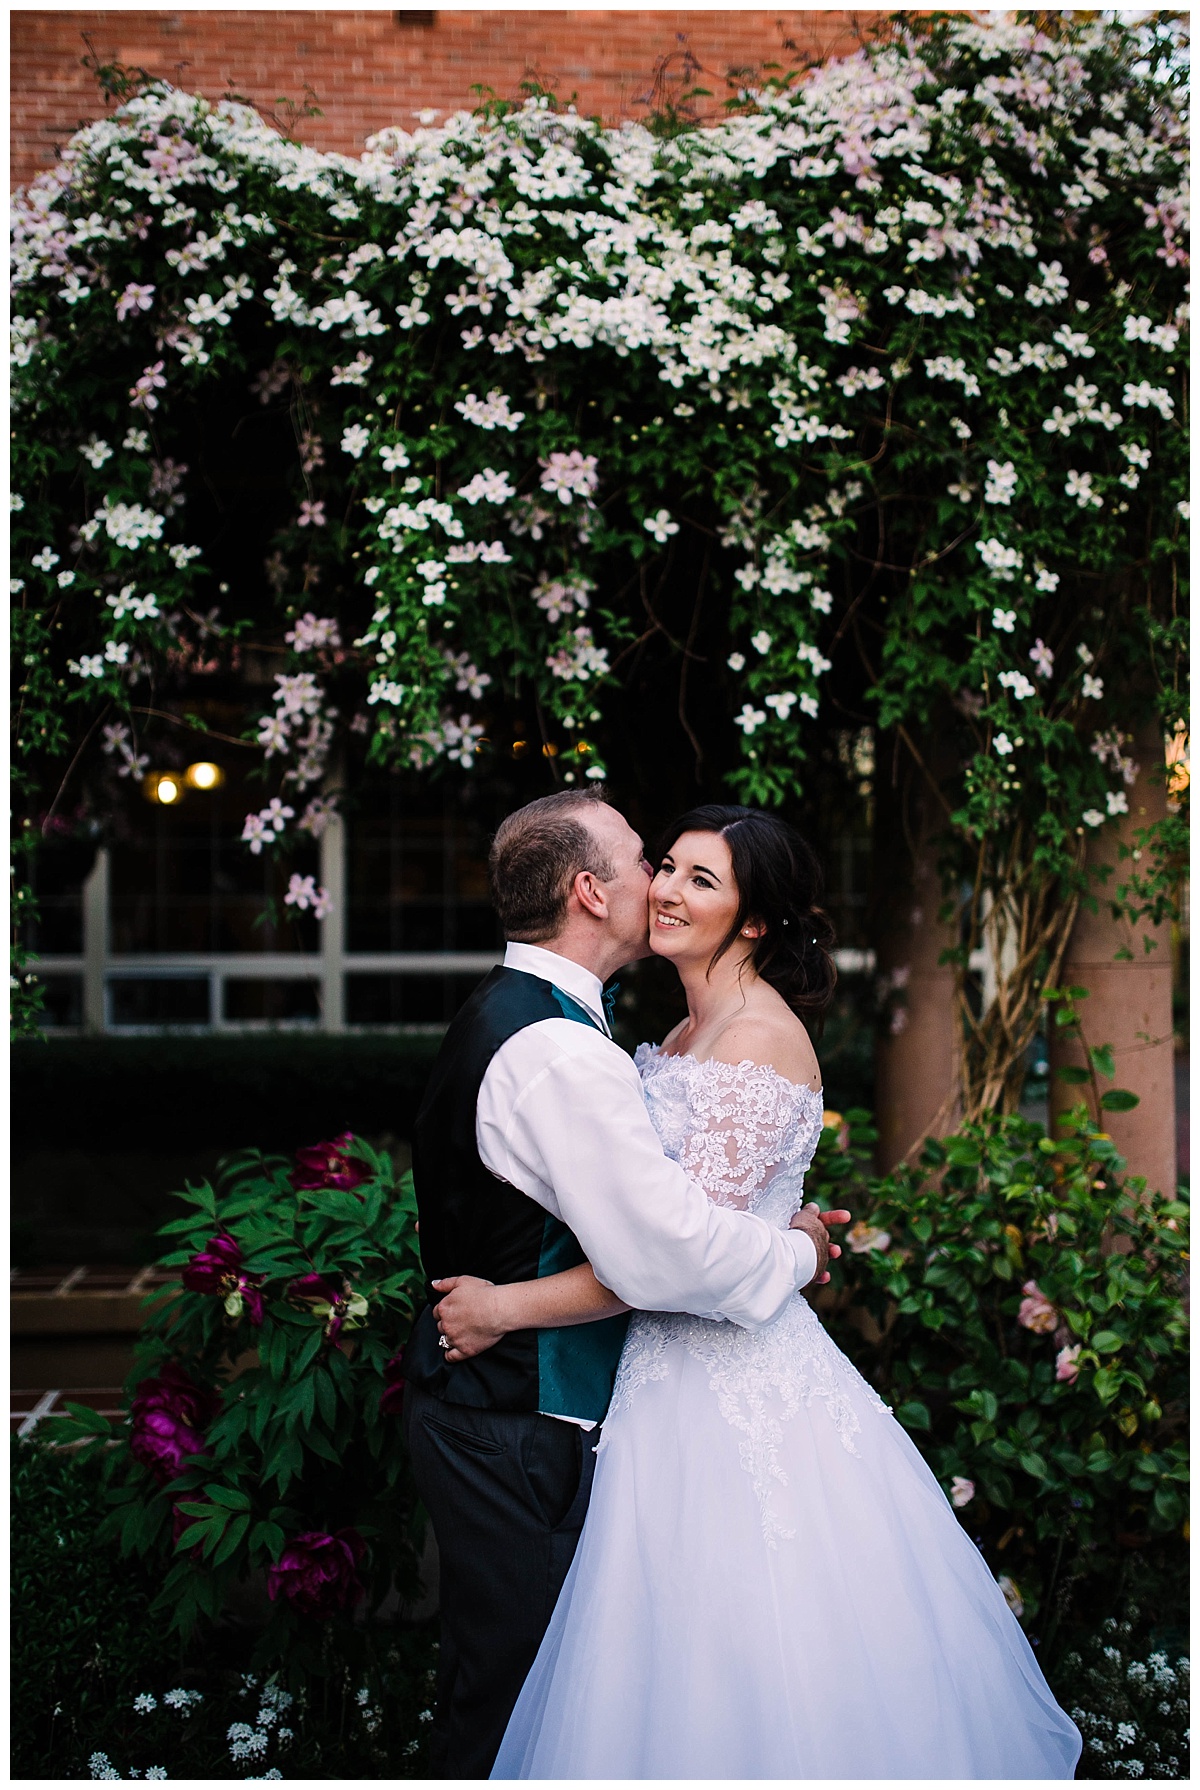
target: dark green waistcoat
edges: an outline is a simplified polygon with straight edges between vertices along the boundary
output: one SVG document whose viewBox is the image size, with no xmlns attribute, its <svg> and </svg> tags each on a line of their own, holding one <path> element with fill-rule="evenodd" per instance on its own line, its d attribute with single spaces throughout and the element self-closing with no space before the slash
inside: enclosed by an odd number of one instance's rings
<svg viewBox="0 0 1200 1790">
<path fill-rule="evenodd" d="M 451 1023 L 434 1066 L 414 1130 L 413 1165 L 422 1261 L 427 1281 L 455 1274 L 473 1274 L 500 1284 L 544 1277 L 584 1262 L 584 1254 L 572 1232 L 533 1200 L 492 1173 L 481 1160 L 476 1143 L 476 1106 L 482 1080 L 496 1050 L 519 1031 L 542 1020 L 563 1017 L 589 1025 L 596 1024 L 579 1004 L 551 983 L 524 972 L 499 966 L 480 984 Z M 624 1316 L 563 1328 L 511 1332 L 491 1349 L 463 1363 L 447 1363 L 429 1304 L 418 1317 L 404 1355 L 404 1378 L 445 1402 L 509 1411 L 543 1412 L 599 1421 L 606 1413 L 628 1319 Z"/>
</svg>

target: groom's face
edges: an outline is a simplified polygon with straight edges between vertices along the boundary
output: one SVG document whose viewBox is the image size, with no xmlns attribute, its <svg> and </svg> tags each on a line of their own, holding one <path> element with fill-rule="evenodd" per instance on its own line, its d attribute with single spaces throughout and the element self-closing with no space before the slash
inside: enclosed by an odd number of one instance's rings
<svg viewBox="0 0 1200 1790">
<path fill-rule="evenodd" d="M 620 944 L 627 953 L 623 961 L 630 962 L 650 954 L 648 939 L 648 893 L 653 871 L 646 858 L 642 839 L 619 812 L 605 804 L 587 812 L 583 819 L 615 873 L 603 883 L 609 906 L 611 936 L 615 945 Z"/>
</svg>

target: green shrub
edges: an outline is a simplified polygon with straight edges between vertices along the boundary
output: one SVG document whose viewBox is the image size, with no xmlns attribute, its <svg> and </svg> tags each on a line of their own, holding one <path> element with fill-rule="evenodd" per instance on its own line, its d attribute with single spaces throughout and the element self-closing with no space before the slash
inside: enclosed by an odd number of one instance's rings
<svg viewBox="0 0 1200 1790">
<path fill-rule="evenodd" d="M 11 1457 L 11 1769 L 14 1777 L 66 1775 L 65 1764 L 94 1725 L 102 1725 L 111 1706 L 130 1701 L 147 1675 L 175 1651 L 166 1634 L 166 1624 L 149 1613 L 162 1581 L 148 1563 L 122 1561 L 116 1549 L 97 1540 L 104 1514 L 102 1462 L 44 1446 L 32 1439 L 13 1442 Z"/>
<path fill-rule="evenodd" d="M 158 1776 L 194 1779 L 241 1779 L 250 1774 L 341 1779 L 426 1776 L 436 1646 L 428 1625 L 378 1632 L 371 1659 L 352 1666 L 332 1648 L 324 1675 L 308 1676 L 291 1669 L 268 1675 L 248 1669 L 257 1639 L 252 1629 L 233 1621 L 206 1627 L 186 1642 L 151 1609 L 163 1581 L 156 1562 L 124 1559 L 100 1538 L 105 1512 L 102 1460 L 31 1439 L 14 1443 L 12 1457 L 11 1773 L 17 1779 Z"/>
<path fill-rule="evenodd" d="M 186 1636 L 200 1619 L 216 1620 L 239 1582 L 266 1583 L 271 1613 L 253 1656 L 256 1668 L 285 1658 L 290 1672 L 366 1671 L 375 1653 L 371 1616 L 394 1591 L 414 1597 L 420 1521 L 400 1436 L 397 1355 L 410 1327 L 421 1282 L 410 1178 L 396 1186 L 390 1160 L 347 1136 L 299 1153 L 294 1165 L 253 1152 L 226 1164 L 217 1193 L 206 1182 L 181 1194 L 190 1211 L 163 1228 L 179 1244 L 161 1260 L 182 1270 L 180 1286 L 150 1307 L 128 1388 L 131 1404 L 128 1430 L 77 1406 L 54 1432 L 106 1454 L 110 1510 L 105 1532 L 125 1554 L 152 1565 L 161 1585 L 154 1609 Z"/>
<path fill-rule="evenodd" d="M 847 1204 L 856 1214 L 833 1282 L 843 1290 L 829 1320 L 838 1337 L 910 1430 L 1006 1589 L 1047 1652 L 1067 1612 L 1092 1621 L 1116 1612 L 1130 1556 L 1168 1580 L 1170 1560 L 1182 1567 L 1187 1478 L 1185 1322 L 1180 1302 L 1188 1209 L 1184 1202 L 1150 1194 L 1080 1108 L 1057 1139 L 1020 1117 L 996 1117 L 924 1146 L 919 1163 L 878 1179 L 871 1174 L 869 1114 L 848 1114 L 849 1135 L 827 1128 L 808 1185 L 827 1203 Z"/>
</svg>

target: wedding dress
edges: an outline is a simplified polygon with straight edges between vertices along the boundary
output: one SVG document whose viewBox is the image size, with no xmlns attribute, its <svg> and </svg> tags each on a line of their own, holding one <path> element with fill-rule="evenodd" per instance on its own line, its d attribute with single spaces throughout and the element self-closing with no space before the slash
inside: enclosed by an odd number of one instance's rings
<svg viewBox="0 0 1200 1790">
<path fill-rule="evenodd" d="M 771 1327 L 758 1333 L 688 1315 L 634 1314 L 622 1356 L 582 1538 L 544 1640 L 516 1706 L 491 1775 L 501 1778 L 1071 1778 L 1081 1747 L 1078 1731 L 1056 1704 L 1004 1596 L 906 1432 L 831 1340 L 800 1293 Z M 734 1066 L 663 1054 L 643 1044 L 636 1055 L 650 1112 L 664 1147 L 715 1200 L 787 1226 L 822 1129 L 822 1096 L 750 1061 Z"/>
</svg>

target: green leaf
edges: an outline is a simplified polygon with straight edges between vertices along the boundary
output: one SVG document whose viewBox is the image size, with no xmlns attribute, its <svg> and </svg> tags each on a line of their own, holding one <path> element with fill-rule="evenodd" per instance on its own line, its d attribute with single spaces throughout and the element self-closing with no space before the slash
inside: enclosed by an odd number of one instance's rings
<svg viewBox="0 0 1200 1790">
<path fill-rule="evenodd" d="M 1038 1479 L 1046 1479 L 1049 1475 L 1049 1470 L 1045 1461 L 1041 1455 L 1035 1451 L 1027 1450 L 1019 1454 L 1019 1463 L 1026 1472 Z"/>
<path fill-rule="evenodd" d="M 1111 1080 L 1115 1074 L 1115 1065 L 1113 1055 L 1113 1046 L 1105 1045 L 1091 1047 L 1088 1054 L 1091 1062 L 1097 1073 Z"/>
<path fill-rule="evenodd" d="M 209 1485 L 204 1489 L 211 1500 L 232 1510 L 242 1511 L 250 1509 L 251 1501 L 247 1494 L 222 1485 Z"/>
<path fill-rule="evenodd" d="M 1100 1101 L 1101 1108 L 1107 1111 L 1121 1112 L 1130 1111 L 1139 1105 L 1140 1097 L 1129 1090 L 1121 1089 L 1110 1089 L 1102 1093 Z"/>
<path fill-rule="evenodd" d="M 1123 1347 L 1123 1339 L 1114 1331 L 1105 1329 L 1097 1332 L 1089 1339 L 1091 1347 L 1100 1353 L 1111 1353 Z"/>
<path fill-rule="evenodd" d="M 214 1567 L 220 1565 L 232 1556 L 240 1544 L 248 1529 L 251 1519 L 249 1514 L 245 1513 L 232 1519 L 219 1546 L 214 1554 L 212 1563 Z"/>
<path fill-rule="evenodd" d="M 1056 1069 L 1055 1074 L 1060 1081 L 1073 1085 L 1081 1085 L 1091 1082 L 1089 1071 L 1083 1068 L 1064 1064 Z"/>
<path fill-rule="evenodd" d="M 929 1430 L 932 1425 L 931 1415 L 927 1406 L 920 1401 L 912 1400 L 901 1404 L 895 1411 L 896 1418 L 907 1428 Z"/>
</svg>

